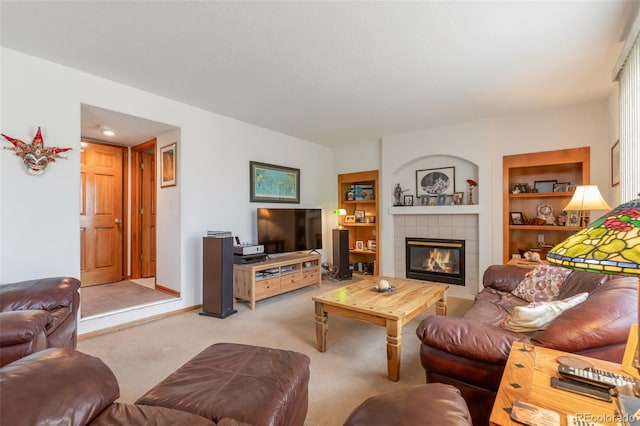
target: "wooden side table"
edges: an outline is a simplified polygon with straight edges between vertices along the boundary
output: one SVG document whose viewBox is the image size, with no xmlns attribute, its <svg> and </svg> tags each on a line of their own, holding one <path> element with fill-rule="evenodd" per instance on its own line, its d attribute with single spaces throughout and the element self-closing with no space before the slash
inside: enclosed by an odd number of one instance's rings
<svg viewBox="0 0 640 426">
<path fill-rule="evenodd" d="M 617 425 L 616 418 L 616 406 L 615 399 L 610 402 L 603 401 L 562 390 L 555 389 L 550 386 L 550 378 L 558 375 L 557 370 L 559 364 L 556 359 L 560 356 L 570 356 L 582 359 L 589 362 L 596 368 L 610 371 L 619 374 L 625 374 L 619 364 L 526 344 L 515 342 L 512 347 L 510 353 L 491 414 L 490 425 L 521 425 L 511 419 L 510 414 L 514 401 L 519 400 L 560 413 L 560 426 L 567 426 L 567 414 L 576 415 L 582 415 L 584 419 L 605 425 Z"/>
</svg>

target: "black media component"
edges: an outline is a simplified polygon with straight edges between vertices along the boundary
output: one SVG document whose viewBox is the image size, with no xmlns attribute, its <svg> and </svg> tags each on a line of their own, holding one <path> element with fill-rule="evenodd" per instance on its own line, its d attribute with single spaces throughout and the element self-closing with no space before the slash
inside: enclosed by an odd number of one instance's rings
<svg viewBox="0 0 640 426">
<path fill-rule="evenodd" d="M 233 307 L 233 268 L 234 258 L 232 237 L 219 238 L 211 237 L 203 237 L 203 306 L 201 315 L 211 316 L 219 318 L 224 318 L 237 312 Z"/>
<path fill-rule="evenodd" d="M 352 271 L 349 266 L 349 230 L 345 229 L 333 229 L 333 263 L 337 270 L 336 278 L 339 280 L 350 279 L 352 278 Z"/>
</svg>

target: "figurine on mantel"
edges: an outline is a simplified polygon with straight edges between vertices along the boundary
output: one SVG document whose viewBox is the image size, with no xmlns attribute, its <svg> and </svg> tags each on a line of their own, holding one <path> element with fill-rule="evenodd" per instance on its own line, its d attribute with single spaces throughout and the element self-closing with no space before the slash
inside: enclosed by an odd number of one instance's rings
<svg viewBox="0 0 640 426">
<path fill-rule="evenodd" d="M 394 206 L 402 206 L 403 204 L 401 200 L 402 199 L 402 195 L 403 193 L 408 191 L 408 189 L 405 190 L 401 189 L 400 185 L 398 182 L 397 185 L 394 190 L 394 196 L 395 200 L 394 202 Z"/>
<path fill-rule="evenodd" d="M 478 184 L 477 182 L 472 179 L 467 179 L 467 183 L 469 186 L 469 192 L 468 205 L 472 205 L 474 204 L 473 199 L 473 188 L 477 186 Z"/>
</svg>

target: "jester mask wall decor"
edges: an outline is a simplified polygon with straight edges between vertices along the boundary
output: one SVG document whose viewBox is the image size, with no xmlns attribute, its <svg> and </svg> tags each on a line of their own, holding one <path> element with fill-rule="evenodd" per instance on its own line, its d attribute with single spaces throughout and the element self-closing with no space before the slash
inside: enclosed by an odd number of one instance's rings
<svg viewBox="0 0 640 426">
<path fill-rule="evenodd" d="M 31 144 L 27 144 L 21 140 L 10 137 L 4 134 L 0 134 L 14 146 L 11 148 L 5 147 L 3 148 L 15 151 L 16 155 L 22 158 L 27 172 L 33 175 L 41 175 L 45 170 L 49 163 L 55 162 L 56 158 L 61 158 L 65 159 L 68 158 L 58 155 L 63 152 L 69 151 L 73 148 L 44 147 L 44 144 L 40 128 L 39 126 Z"/>
</svg>

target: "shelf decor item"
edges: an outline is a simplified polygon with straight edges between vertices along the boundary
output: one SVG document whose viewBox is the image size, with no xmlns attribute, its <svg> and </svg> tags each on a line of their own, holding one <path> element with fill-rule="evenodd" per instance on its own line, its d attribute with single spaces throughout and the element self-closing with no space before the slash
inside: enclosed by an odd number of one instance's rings
<svg viewBox="0 0 640 426">
<path fill-rule="evenodd" d="M 411 195 L 405 195 L 404 198 L 404 206 L 413 206 L 413 196 Z"/>
<path fill-rule="evenodd" d="M 300 203 L 300 169 L 250 161 L 250 202 L 263 202 Z"/>
<path fill-rule="evenodd" d="M 354 212 L 355 218 L 355 222 L 358 223 L 365 223 L 365 210 L 355 210 Z"/>
<path fill-rule="evenodd" d="M 537 217 L 543 219 L 547 224 L 554 225 L 555 223 L 555 218 L 553 214 L 553 208 L 550 204 L 542 203 L 537 206 Z"/>
<path fill-rule="evenodd" d="M 576 210 L 580 212 L 580 224 L 574 226 L 588 226 L 589 218 L 585 213 L 592 210 L 611 210 L 611 208 L 601 195 L 597 185 L 578 185 L 572 198 L 563 210 L 568 211 Z"/>
<path fill-rule="evenodd" d="M 569 182 L 560 182 L 553 185 L 553 192 L 567 192 L 567 189 L 570 184 Z"/>
<path fill-rule="evenodd" d="M 468 205 L 473 205 L 473 188 L 477 186 L 478 184 L 477 182 L 472 179 L 467 179 L 468 188 L 469 194 Z"/>
<path fill-rule="evenodd" d="M 566 268 L 588 272 L 620 275 L 636 277 L 640 287 L 640 198 L 622 204 L 596 220 L 590 225 L 555 246 L 547 254 L 546 258 L 549 262 Z M 636 354 L 634 364 L 636 378 L 640 377 L 640 365 Z"/>
<path fill-rule="evenodd" d="M 419 197 L 422 195 L 432 195 L 436 196 L 442 194 L 452 195 L 455 191 L 455 167 L 446 167 L 444 168 L 417 170 L 416 173 L 416 187 L 417 191 L 416 196 Z"/>
<path fill-rule="evenodd" d="M 554 192 L 554 185 L 557 184 L 557 180 L 553 179 L 555 180 L 545 180 L 535 181 L 534 184 L 534 188 L 537 192 L 541 193 L 545 193 Z"/>
<path fill-rule="evenodd" d="M 512 225 L 524 225 L 524 218 L 522 212 L 510 212 L 510 221 Z"/>
<path fill-rule="evenodd" d="M 453 204 L 456 205 L 462 205 L 463 203 L 464 196 L 464 192 L 455 192 L 453 195 Z"/>
</svg>

